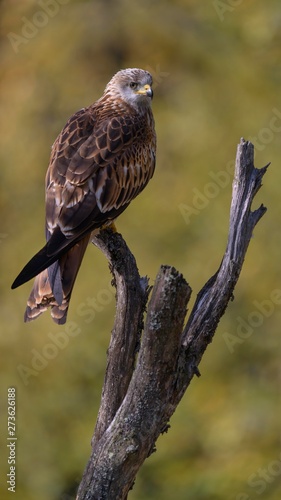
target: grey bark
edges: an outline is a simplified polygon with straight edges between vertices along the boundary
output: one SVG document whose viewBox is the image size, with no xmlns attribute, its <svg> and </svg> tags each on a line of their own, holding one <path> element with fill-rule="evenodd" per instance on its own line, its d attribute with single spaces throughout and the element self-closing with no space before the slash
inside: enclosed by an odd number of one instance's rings
<svg viewBox="0 0 281 500">
<path fill-rule="evenodd" d="M 203 354 L 213 337 L 220 319 L 233 296 L 233 292 L 241 271 L 246 252 L 255 226 L 267 209 L 262 205 L 252 213 L 251 206 L 254 197 L 259 189 L 267 167 L 256 169 L 253 162 L 254 148 L 252 144 L 241 139 L 237 152 L 227 247 L 218 271 L 208 281 L 199 293 L 186 325 L 184 323 L 191 289 L 181 274 L 173 267 L 161 266 L 149 302 L 144 326 L 144 314 L 149 292 L 147 278 L 140 278 L 134 258 L 120 234 L 104 230 L 93 241 L 101 249 L 109 260 L 117 291 L 116 315 L 108 353 L 107 365 L 100 408 L 92 441 L 92 452 L 77 493 L 77 500 L 125 500 L 132 487 L 137 473 L 143 462 L 155 450 L 155 443 L 159 435 L 168 429 L 170 419 L 194 375 L 200 376 L 198 366 Z"/>
</svg>

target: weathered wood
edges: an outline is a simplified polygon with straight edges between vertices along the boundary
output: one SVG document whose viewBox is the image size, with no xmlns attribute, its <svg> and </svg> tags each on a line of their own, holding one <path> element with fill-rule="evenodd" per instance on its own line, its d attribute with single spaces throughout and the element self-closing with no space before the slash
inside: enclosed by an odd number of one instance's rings
<svg viewBox="0 0 281 500">
<path fill-rule="evenodd" d="M 143 314 L 145 309 L 149 291 L 147 278 L 140 278 L 135 259 L 120 234 L 114 233 L 109 229 L 103 231 L 92 240 L 95 245 L 100 248 L 109 260 L 110 268 L 114 278 L 113 283 L 116 288 L 116 312 L 114 326 L 112 330 L 110 344 L 108 350 L 108 359 L 100 406 L 92 442 L 93 447 L 100 438 L 111 422 L 125 396 L 133 372 L 136 356 L 139 346 L 141 333 L 143 328 Z"/>
<path fill-rule="evenodd" d="M 196 371 L 203 354 L 212 339 L 218 324 L 229 302 L 233 297 L 233 293 L 241 271 L 248 246 L 255 226 L 267 209 L 262 205 L 256 210 L 251 213 L 251 205 L 254 197 L 261 187 L 262 179 L 267 169 L 268 165 L 259 170 L 254 167 L 254 148 L 252 144 L 241 139 L 237 152 L 231 204 L 229 230 L 227 246 L 221 265 L 215 275 L 209 279 L 199 293 L 182 336 L 182 347 L 179 359 L 179 367 L 178 371 L 179 377 L 177 384 L 179 391 L 175 396 L 177 401 L 180 400 Z"/>
<path fill-rule="evenodd" d="M 152 452 L 156 438 L 164 431 L 170 415 L 169 400 L 172 391 L 176 364 L 180 346 L 180 337 L 186 312 L 186 306 L 190 293 L 190 289 L 183 278 L 174 268 L 162 267 L 157 277 L 149 307 L 142 341 L 136 367 L 125 398 L 110 426 L 93 448 L 92 453 L 83 482 L 83 490 L 79 492 L 78 499 L 121 499 L 125 498 L 134 481 L 138 469 L 148 455 Z"/>
<path fill-rule="evenodd" d="M 171 267 L 161 266 L 152 291 L 139 353 L 136 357 L 144 309 L 147 296 L 147 283 L 140 280 L 134 259 L 121 236 L 115 233 L 103 232 L 98 241 L 98 245 L 110 260 L 117 287 L 117 299 L 115 323 L 108 355 L 108 363 L 101 405 L 92 446 L 92 453 L 79 488 L 77 500 L 126 499 L 138 471 L 144 460 L 154 449 L 159 434 L 167 429 L 169 420 L 194 375 L 199 375 L 198 366 L 205 350 L 212 339 L 220 319 L 233 295 L 234 289 L 240 274 L 253 229 L 266 210 L 263 205 L 251 213 L 252 201 L 259 188 L 267 167 L 259 170 L 254 167 L 253 160 L 254 149 L 252 144 L 242 139 L 238 147 L 230 213 L 230 222 L 227 248 L 218 271 L 208 281 L 199 293 L 186 325 L 183 327 L 187 304 L 192 291 L 180 273 Z"/>
</svg>

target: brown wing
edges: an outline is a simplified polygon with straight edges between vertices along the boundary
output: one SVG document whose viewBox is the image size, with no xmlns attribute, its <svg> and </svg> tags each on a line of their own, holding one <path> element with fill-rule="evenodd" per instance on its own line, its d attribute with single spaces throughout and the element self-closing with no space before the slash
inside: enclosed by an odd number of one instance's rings
<svg viewBox="0 0 281 500">
<path fill-rule="evenodd" d="M 148 116 L 140 118 L 135 114 L 125 114 L 108 119 L 99 120 L 93 109 L 88 108 L 78 112 L 71 118 L 54 144 L 51 160 L 46 179 L 46 211 L 47 239 L 49 239 L 55 228 L 59 227 L 62 234 L 71 241 L 79 239 L 87 232 L 98 227 L 115 218 L 126 208 L 130 202 L 145 186 L 153 174 L 155 163 L 155 135 L 152 114 L 148 111 Z M 50 253 L 59 251 L 61 245 L 54 236 L 54 241 L 50 243 Z"/>
<path fill-rule="evenodd" d="M 71 159 L 82 144 L 89 138 L 92 133 L 95 122 L 92 116 L 87 109 L 81 109 L 69 119 L 67 123 L 53 145 L 52 150 L 49 167 L 46 176 L 45 187 L 46 185 L 46 237 L 48 241 L 58 223 L 58 219 L 62 206 L 62 195 L 66 180 L 66 175 Z"/>
<path fill-rule="evenodd" d="M 130 202 L 145 186 L 154 173 L 155 161 L 155 147 L 156 143 L 153 118 L 150 110 L 139 118 L 139 116 L 127 113 L 121 108 L 120 115 L 109 119 L 104 115 L 101 120 L 94 107 L 78 111 L 69 121 L 55 142 L 53 147 L 50 164 L 46 178 L 46 232 L 47 244 L 29 261 L 15 280 L 12 287 L 16 288 L 56 262 L 66 252 L 93 230 L 113 220 L 124 211 Z"/>
</svg>

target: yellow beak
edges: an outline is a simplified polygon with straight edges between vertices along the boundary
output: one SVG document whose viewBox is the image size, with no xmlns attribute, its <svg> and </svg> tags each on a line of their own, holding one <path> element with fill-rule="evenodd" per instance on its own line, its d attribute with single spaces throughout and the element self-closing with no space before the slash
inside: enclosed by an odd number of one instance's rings
<svg viewBox="0 0 281 500">
<path fill-rule="evenodd" d="M 145 84 L 144 86 L 139 89 L 136 93 L 142 95 L 147 95 L 147 96 L 152 98 L 153 96 L 153 91 L 150 85 L 149 84 Z"/>
</svg>

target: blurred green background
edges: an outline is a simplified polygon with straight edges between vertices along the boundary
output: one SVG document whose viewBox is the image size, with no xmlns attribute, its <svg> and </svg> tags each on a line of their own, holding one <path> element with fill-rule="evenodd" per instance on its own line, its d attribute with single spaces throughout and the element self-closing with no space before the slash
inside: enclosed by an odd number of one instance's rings
<svg viewBox="0 0 281 500">
<path fill-rule="evenodd" d="M 1 203 L 0 245 L 1 257 L 1 422 L 1 499 L 11 498 L 7 488 L 7 387 L 15 387 L 17 391 L 17 484 L 15 497 L 24 500 L 69 500 L 75 498 L 75 491 L 90 453 L 90 441 L 98 409 L 115 306 L 107 262 L 95 246 L 88 249 L 74 290 L 66 326 L 56 327 L 47 312 L 32 324 L 23 324 L 23 314 L 31 282 L 12 292 L 9 286 L 24 264 L 44 244 L 44 179 L 52 143 L 70 115 L 99 98 L 112 75 L 121 68 L 140 67 L 151 71 L 154 77 L 155 98 L 153 104 L 158 136 L 157 170 L 153 179 L 144 192 L 119 219 L 118 228 L 136 257 L 142 275 L 148 275 L 153 283 L 160 264 L 171 264 L 183 273 L 193 290 L 192 304 L 197 293 L 219 265 L 226 245 L 233 167 L 237 144 L 242 136 L 255 143 L 255 163 L 258 168 L 273 162 L 253 206 L 264 203 L 269 209 L 256 228 L 235 293 L 235 301 L 230 304 L 200 365 L 202 377 L 193 381 L 171 421 L 171 430 L 157 441 L 157 450 L 142 467 L 129 498 L 133 500 L 218 500 L 279 499 L 281 486 L 280 395 L 280 330 L 281 308 L 280 294 L 281 284 L 280 244 L 281 128 L 281 12 L 279 0 L 235 0 L 199 2 L 194 0 L 156 1 L 114 0 L 100 1 L 50 0 L 30 1 L 2 0 L 1 5 L 1 145 L 0 149 Z M 87 306 L 87 299 L 97 305 Z"/>
</svg>

